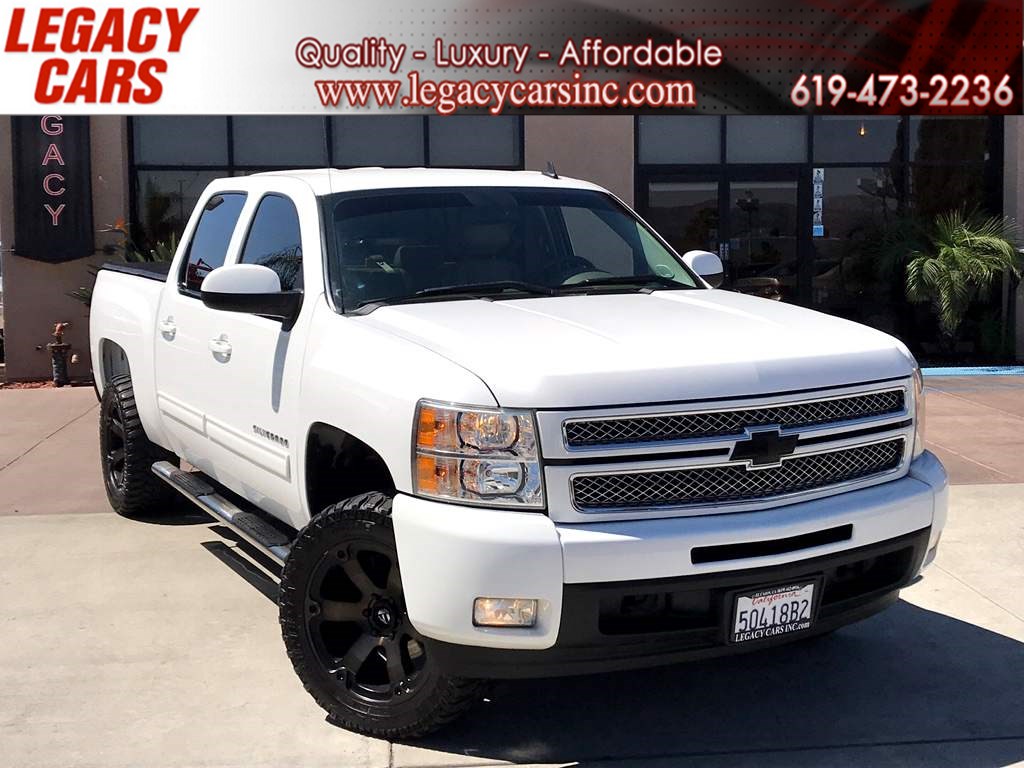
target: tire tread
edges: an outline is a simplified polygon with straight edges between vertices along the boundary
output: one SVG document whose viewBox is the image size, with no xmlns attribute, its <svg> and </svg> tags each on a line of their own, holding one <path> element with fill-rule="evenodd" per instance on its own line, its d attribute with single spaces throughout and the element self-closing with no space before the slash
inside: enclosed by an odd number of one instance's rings
<svg viewBox="0 0 1024 768">
<path fill-rule="evenodd" d="M 293 545 L 282 574 L 279 603 L 281 628 L 287 651 L 295 671 L 306 690 L 328 714 L 328 722 L 351 731 L 388 740 L 419 738 L 446 726 L 464 714 L 487 690 L 487 681 L 450 677 L 445 677 L 433 700 L 433 706 L 415 723 L 400 727 L 379 726 L 360 718 L 336 701 L 323 694 L 310 671 L 301 640 L 302 627 L 298 618 L 303 612 L 293 609 L 304 600 L 302 591 L 294 582 L 293 574 L 302 558 L 319 556 L 315 544 L 329 529 L 354 524 L 370 527 L 381 525 L 391 529 L 392 496 L 379 492 L 366 492 L 332 505 L 314 517 L 300 533 Z"/>
<path fill-rule="evenodd" d="M 104 391 L 104 402 L 108 395 L 116 400 L 121 414 L 124 431 L 125 479 L 123 492 L 118 498 L 112 494 L 106 480 L 104 484 L 111 505 L 118 514 L 130 518 L 160 515 L 176 500 L 176 492 L 152 473 L 151 467 L 154 463 L 164 460 L 178 461 L 175 455 L 151 442 L 146 435 L 138 410 L 130 375 L 125 374 L 114 378 L 108 383 Z M 101 412 L 100 426 L 101 434 L 106 429 L 104 408 Z"/>
</svg>

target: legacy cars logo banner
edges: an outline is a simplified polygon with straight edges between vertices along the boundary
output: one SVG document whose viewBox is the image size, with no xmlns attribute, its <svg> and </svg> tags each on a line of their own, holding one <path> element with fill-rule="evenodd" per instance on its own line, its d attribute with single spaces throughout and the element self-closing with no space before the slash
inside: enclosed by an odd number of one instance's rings
<svg viewBox="0 0 1024 768">
<path fill-rule="evenodd" d="M 1021 0 L 880 0 L 870 3 L 798 1 L 767 7 L 758 0 L 725 0 L 712 4 L 669 0 L 653 6 L 634 0 L 552 0 L 502 7 L 480 0 L 425 5 L 403 0 L 380 0 L 371 4 L 260 0 L 194 0 L 185 5 L 152 6 L 140 1 L 60 8 L 0 2 L 2 72 L 0 95 L 9 113 L 38 114 L 44 107 L 67 114 L 140 113 L 169 114 L 388 112 L 495 114 L 534 111 L 585 111 L 702 113 L 939 114 L 1021 114 Z"/>
</svg>

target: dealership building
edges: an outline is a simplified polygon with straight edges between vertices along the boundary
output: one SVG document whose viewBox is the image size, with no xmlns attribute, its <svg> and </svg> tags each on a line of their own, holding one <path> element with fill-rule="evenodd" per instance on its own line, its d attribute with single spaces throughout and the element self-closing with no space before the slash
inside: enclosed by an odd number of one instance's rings
<svg viewBox="0 0 1024 768">
<path fill-rule="evenodd" d="M 177 237 L 207 182 L 215 178 L 281 168 L 383 166 L 471 167 L 495 169 L 543 169 L 550 160 L 560 173 L 598 182 L 632 205 L 678 250 L 705 249 L 719 253 L 727 267 L 726 287 L 802 305 L 871 325 L 902 338 L 924 359 L 995 363 L 1024 359 L 1024 290 L 1007 277 L 969 311 L 955 355 L 939 345 L 932 312 L 904 299 L 902 262 L 892 247 L 902 233 L 951 209 L 966 207 L 1023 220 L 1024 117 L 898 117 L 538 115 L 523 116 L 350 116 L 94 117 L 79 121 L 75 145 L 59 147 L 60 162 L 42 155 L 36 145 L 19 138 L 28 120 L 0 116 L 0 247 L 6 380 L 48 379 L 51 359 L 46 349 L 55 323 L 70 322 L 64 340 L 71 344 L 73 379 L 89 379 L 88 308 L 73 292 L 91 284 L 94 266 L 119 255 L 123 237 L 113 226 L 125 221 L 135 242 L 144 250 Z M 38 198 L 41 179 L 44 195 L 59 196 L 71 223 L 77 218 L 87 237 L 86 253 L 48 255 L 41 243 L 22 242 L 33 230 L 15 219 L 41 214 L 25 201 Z M 81 175 L 74 185 L 46 172 L 65 163 Z"/>
</svg>

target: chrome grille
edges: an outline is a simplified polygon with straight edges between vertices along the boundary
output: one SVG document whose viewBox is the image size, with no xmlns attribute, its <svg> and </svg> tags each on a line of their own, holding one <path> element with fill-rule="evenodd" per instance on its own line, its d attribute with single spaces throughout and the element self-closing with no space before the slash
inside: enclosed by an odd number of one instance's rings
<svg viewBox="0 0 1024 768">
<path fill-rule="evenodd" d="M 799 403 L 736 410 L 568 421 L 563 424 L 567 446 L 577 448 L 623 444 L 639 444 L 742 434 L 746 427 L 769 425 L 785 427 L 802 427 L 834 423 L 903 412 L 905 405 L 903 388 Z"/>
<path fill-rule="evenodd" d="M 767 498 L 795 492 L 806 491 L 883 473 L 896 468 L 900 463 L 904 449 L 904 438 L 900 438 L 823 453 L 799 455 L 783 459 L 779 467 L 749 471 L 744 465 L 729 465 L 643 472 L 585 475 L 574 477 L 571 484 L 574 503 L 580 510 L 675 506 L 718 503 Z"/>
</svg>

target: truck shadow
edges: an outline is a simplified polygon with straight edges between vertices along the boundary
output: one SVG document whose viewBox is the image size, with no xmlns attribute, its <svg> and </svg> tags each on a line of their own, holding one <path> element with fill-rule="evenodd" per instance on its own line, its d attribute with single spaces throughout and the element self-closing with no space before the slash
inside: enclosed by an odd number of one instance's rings
<svg viewBox="0 0 1024 768">
<path fill-rule="evenodd" d="M 922 765 L 946 761 L 959 748 L 965 757 L 953 763 L 987 766 L 1005 765 L 1024 759 L 1024 643 L 902 601 L 887 612 L 826 637 L 755 654 L 630 673 L 501 683 L 488 703 L 448 730 L 411 746 L 447 752 L 465 758 L 545 763 L 614 764 L 633 759 L 667 758 L 663 765 L 676 765 L 688 758 L 703 765 L 807 766 L 846 761 L 835 750 L 844 747 L 877 747 L 866 760 L 852 759 L 849 764 Z"/>
</svg>

